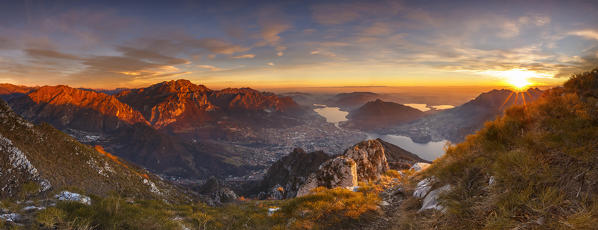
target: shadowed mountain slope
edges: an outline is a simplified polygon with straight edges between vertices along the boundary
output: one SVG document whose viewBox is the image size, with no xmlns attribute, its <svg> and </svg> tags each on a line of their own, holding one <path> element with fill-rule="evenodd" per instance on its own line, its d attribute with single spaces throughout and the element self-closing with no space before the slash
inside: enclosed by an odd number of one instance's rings
<svg viewBox="0 0 598 230">
<path fill-rule="evenodd" d="M 385 129 L 381 132 L 385 133 L 400 134 L 409 136 L 415 141 L 426 142 L 430 139 L 436 141 L 446 139 L 452 142 L 460 142 L 464 140 L 465 136 L 473 133 L 483 127 L 484 122 L 492 120 L 503 113 L 505 109 L 513 105 L 521 105 L 532 102 L 541 96 L 543 91 L 536 88 L 531 88 L 524 92 L 516 92 L 506 89 L 498 90 L 494 90 L 481 94 L 474 99 L 460 106 L 450 109 L 444 110 L 432 115 L 426 116 L 410 123 Z"/>
<path fill-rule="evenodd" d="M 80 143 L 73 138 L 55 129 L 48 124 L 34 125 L 14 113 L 4 101 L 0 100 L 0 164 L 0 178 L 2 186 L 0 193 L 1 197 L 14 197 L 18 195 L 35 195 L 40 192 L 57 191 L 72 187 L 76 187 L 88 194 L 103 195 L 113 192 L 132 197 L 159 199 L 180 199 L 184 197 L 180 192 L 160 178 L 113 155 L 105 151 L 99 146 L 93 147 Z"/>
</svg>

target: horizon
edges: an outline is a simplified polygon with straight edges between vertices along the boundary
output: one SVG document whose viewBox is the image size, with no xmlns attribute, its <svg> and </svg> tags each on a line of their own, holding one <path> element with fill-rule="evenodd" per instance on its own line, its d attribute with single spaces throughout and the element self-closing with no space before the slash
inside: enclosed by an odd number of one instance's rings
<svg viewBox="0 0 598 230">
<path fill-rule="evenodd" d="M 85 1 L 48 2 L 38 1 L 12 2 L 4 4 L 0 18 L 0 82 L 21 85 L 65 85 L 93 89 L 138 88 L 165 81 L 184 78 L 216 89 L 248 87 L 263 90 L 303 88 L 308 89 L 374 87 L 513 87 L 551 87 L 561 85 L 570 75 L 594 68 L 598 63 L 598 16 L 594 14 L 598 6 L 585 1 L 560 2 L 556 1 L 494 1 L 482 3 L 474 1 L 402 1 L 366 1 L 301 1 L 279 2 L 257 1 L 196 2 L 176 1 L 165 3 Z"/>
<path fill-rule="evenodd" d="M 69 87 L 79 89 L 94 90 L 98 91 L 103 90 L 136 89 L 145 88 L 158 84 L 165 83 L 171 81 L 187 80 L 196 85 L 201 85 L 213 90 L 220 90 L 228 88 L 248 88 L 260 91 L 268 91 L 276 93 L 320 93 L 324 94 L 335 93 L 378 93 L 382 94 L 389 93 L 411 92 L 409 90 L 431 89 L 451 91 L 452 90 L 463 90 L 484 92 L 492 90 L 502 90 L 523 91 L 536 88 L 543 90 L 562 86 L 560 85 L 529 85 L 521 90 L 507 84 L 493 85 L 458 85 L 438 86 L 434 85 L 422 86 L 345 86 L 331 86 L 283 87 L 274 87 L 270 88 L 266 87 L 209 87 L 211 86 L 200 82 L 195 82 L 188 79 L 181 78 L 179 79 L 167 80 L 134 87 L 95 88 L 82 86 L 76 86 L 65 84 L 56 84 L 52 85 L 48 84 L 42 85 L 33 85 L 17 84 L 2 82 L 0 84 L 4 84 L 27 87 L 36 88 L 49 86 L 50 87 L 59 86 L 63 85 Z"/>
</svg>

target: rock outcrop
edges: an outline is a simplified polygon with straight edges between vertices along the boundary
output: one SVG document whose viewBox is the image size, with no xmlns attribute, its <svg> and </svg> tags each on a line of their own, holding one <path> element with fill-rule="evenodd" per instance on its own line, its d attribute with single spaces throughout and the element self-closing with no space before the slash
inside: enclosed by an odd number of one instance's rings
<svg viewBox="0 0 598 230">
<path fill-rule="evenodd" d="M 274 199 L 289 198 L 295 197 L 300 186 L 306 182 L 311 173 L 317 171 L 321 164 L 330 159 L 331 156 L 321 151 L 306 153 L 303 149 L 297 148 L 289 154 L 273 164 L 268 170 L 261 183 L 259 190 L 266 191 L 260 197 L 261 199 L 272 198 Z"/>
<path fill-rule="evenodd" d="M 429 178 L 426 178 L 420 181 L 417 185 L 413 194 L 414 197 L 422 200 L 422 205 L 419 212 L 426 210 L 432 209 L 442 211 L 444 211 L 444 207 L 440 204 L 438 200 L 441 193 L 451 190 L 452 187 L 449 185 L 445 185 L 438 188 L 433 189 L 435 182 L 436 184 L 436 180 L 433 176 Z"/>
<path fill-rule="evenodd" d="M 238 199 L 238 195 L 234 191 L 229 188 L 225 186 L 215 177 L 211 177 L 207 182 L 198 189 L 198 193 L 204 196 L 203 199 L 207 204 L 214 206 L 234 201 Z"/>
<path fill-rule="evenodd" d="M 290 154 L 282 158 L 271 166 L 256 192 L 250 192 L 250 194 L 260 193 L 258 199 L 286 199 L 309 194 L 311 190 L 321 186 L 329 188 L 342 187 L 356 187 L 360 181 L 367 182 L 376 180 L 389 169 L 403 170 L 426 161 L 411 153 L 381 139 L 363 141 L 347 149 L 342 155 L 332 156 L 320 151 L 318 152 L 306 153 L 301 149 L 297 148 Z"/>
<path fill-rule="evenodd" d="M 300 197 L 309 194 L 314 189 L 321 186 L 329 188 L 344 187 L 354 187 L 358 185 L 358 170 L 357 163 L 351 158 L 344 156 L 339 156 L 323 163 L 318 171 L 310 175 L 305 184 L 302 185 L 297 192 L 297 196 Z"/>
<path fill-rule="evenodd" d="M 429 162 L 410 152 L 399 147 L 395 145 L 382 140 L 378 138 L 377 141 L 381 143 L 385 151 L 385 155 L 390 169 L 399 170 L 409 169 L 414 165 L 420 162 L 429 163 Z"/>
<path fill-rule="evenodd" d="M 323 163 L 316 172 L 312 173 L 304 184 L 300 186 L 296 196 L 302 196 L 307 194 L 315 188 L 321 186 L 329 188 L 344 187 L 356 187 L 359 181 L 369 181 L 378 179 L 381 175 L 389 169 L 385 154 L 385 150 L 380 142 L 376 140 L 368 140 L 359 143 L 346 150 L 344 154 L 338 156 Z"/>
<path fill-rule="evenodd" d="M 368 140 L 357 144 L 350 148 L 346 150 L 343 156 L 348 158 L 354 160 L 357 165 L 357 170 L 358 180 L 361 181 L 375 180 L 379 178 L 380 175 L 389 169 L 384 147 L 382 145 L 379 141 L 375 140 Z"/>
</svg>

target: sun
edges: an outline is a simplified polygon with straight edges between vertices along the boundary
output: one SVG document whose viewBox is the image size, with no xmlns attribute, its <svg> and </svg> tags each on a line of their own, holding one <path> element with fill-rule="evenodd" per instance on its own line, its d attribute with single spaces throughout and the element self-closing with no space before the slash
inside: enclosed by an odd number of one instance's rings
<svg viewBox="0 0 598 230">
<path fill-rule="evenodd" d="M 539 77 L 544 75 L 533 71 L 525 69 L 511 69 L 509 70 L 501 70 L 485 71 L 484 73 L 504 79 L 504 83 L 511 85 L 514 90 L 520 91 L 524 90 L 534 84 L 530 79 Z"/>
<path fill-rule="evenodd" d="M 507 82 L 512 85 L 515 89 L 520 90 L 522 90 L 526 88 L 532 84 L 528 79 L 528 77 L 524 74 L 515 73 L 511 73 L 507 75 Z"/>
</svg>

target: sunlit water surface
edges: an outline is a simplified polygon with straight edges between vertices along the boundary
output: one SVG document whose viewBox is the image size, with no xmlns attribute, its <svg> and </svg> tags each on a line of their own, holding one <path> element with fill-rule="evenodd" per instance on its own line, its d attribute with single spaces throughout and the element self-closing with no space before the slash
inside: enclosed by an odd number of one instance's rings
<svg viewBox="0 0 598 230">
<path fill-rule="evenodd" d="M 424 144 L 413 142 L 409 137 L 398 135 L 381 135 L 373 133 L 367 133 L 367 139 L 374 139 L 379 138 L 387 142 L 391 143 L 417 155 L 423 159 L 431 161 L 441 156 L 445 153 L 444 148 L 447 142 L 446 140 L 435 142 L 429 142 Z M 314 105 L 318 107 L 313 110 L 328 121 L 327 122 L 335 124 L 338 127 L 339 122 L 346 121 L 347 119 L 348 112 L 340 110 L 338 107 L 329 107 L 321 105 Z"/>
</svg>

